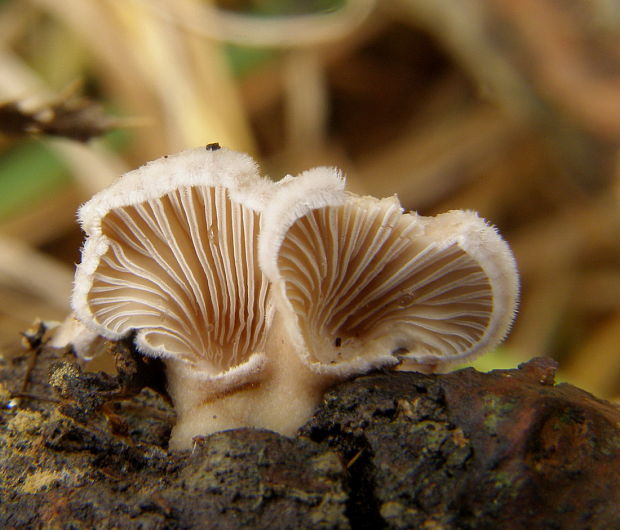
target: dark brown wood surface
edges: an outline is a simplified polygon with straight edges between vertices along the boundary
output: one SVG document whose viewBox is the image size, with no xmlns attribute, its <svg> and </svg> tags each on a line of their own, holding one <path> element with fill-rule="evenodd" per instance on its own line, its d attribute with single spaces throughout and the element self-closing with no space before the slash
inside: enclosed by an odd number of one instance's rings
<svg viewBox="0 0 620 530">
<path fill-rule="evenodd" d="M 125 344 L 104 346 L 116 354 L 120 373 L 116 376 L 83 372 L 69 353 L 43 347 L 37 356 L 26 386 L 22 382 L 34 352 L 0 363 L 0 526 L 4 528 L 472 528 L 620 528 L 620 413 L 618 408 L 568 384 L 554 384 L 555 362 L 537 358 L 515 370 L 498 370 L 486 374 L 467 369 L 444 375 L 426 375 L 410 372 L 377 372 L 340 385 L 330 391 L 314 417 L 291 439 L 266 431 L 243 429 L 219 433 L 197 440 L 193 451 L 167 452 L 166 443 L 175 415 L 165 398 L 142 384 L 162 385 L 157 379 L 134 377 L 145 369 Z"/>
</svg>

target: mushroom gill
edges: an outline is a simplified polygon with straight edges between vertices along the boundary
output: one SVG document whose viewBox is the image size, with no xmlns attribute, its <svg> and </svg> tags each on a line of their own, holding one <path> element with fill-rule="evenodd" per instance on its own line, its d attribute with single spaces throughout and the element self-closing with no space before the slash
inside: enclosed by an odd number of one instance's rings
<svg viewBox="0 0 620 530">
<path fill-rule="evenodd" d="M 79 209 L 79 218 L 87 237 L 76 273 L 72 303 L 76 316 L 90 329 L 110 339 L 119 339 L 136 330 L 136 345 L 146 355 L 165 357 L 179 370 L 199 380 L 244 379 L 265 363 L 263 348 L 271 316 L 269 283 L 259 267 L 257 258 L 260 211 L 270 195 L 273 183 L 259 176 L 255 163 L 249 156 L 213 146 L 161 158 L 124 175 L 110 187 L 98 193 Z"/>
<path fill-rule="evenodd" d="M 139 349 L 169 357 L 173 355 L 195 364 L 204 371 L 216 374 L 243 363 L 263 346 L 267 316 L 266 311 L 269 286 L 255 259 L 259 225 L 258 213 L 229 198 L 226 188 L 219 186 L 185 186 L 156 198 L 110 210 L 102 220 L 102 233 L 109 243 L 107 252 L 101 256 L 87 299 L 95 321 L 117 336 L 124 336 L 132 329 L 139 329 L 136 340 Z"/>
<path fill-rule="evenodd" d="M 276 238 L 277 256 L 267 267 L 282 306 L 289 312 L 289 333 L 297 336 L 298 352 L 316 371 L 341 374 L 398 362 L 402 358 L 429 364 L 450 362 L 467 357 L 494 346 L 503 338 L 512 320 L 517 293 L 516 268 L 508 249 L 495 230 L 471 212 L 455 211 L 432 218 L 410 213 L 404 214 L 396 198 L 378 199 L 347 194 L 340 204 L 320 206 L 305 183 L 290 186 L 291 195 L 295 195 L 295 187 L 305 189 L 296 199 L 307 205 Z"/>
</svg>

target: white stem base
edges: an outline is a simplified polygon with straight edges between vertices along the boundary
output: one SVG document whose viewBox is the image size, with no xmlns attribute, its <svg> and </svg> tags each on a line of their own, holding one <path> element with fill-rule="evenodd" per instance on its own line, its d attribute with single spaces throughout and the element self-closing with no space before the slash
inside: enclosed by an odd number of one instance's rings
<svg viewBox="0 0 620 530">
<path fill-rule="evenodd" d="M 173 449 L 187 449 L 192 447 L 194 437 L 234 428 L 249 427 L 269 429 L 287 436 L 291 435 L 310 418 L 321 401 L 325 391 L 337 381 L 335 377 L 316 374 L 301 361 L 279 326 L 273 326 L 266 347 L 268 362 L 263 372 L 246 384 L 221 392 L 214 392 L 207 382 L 187 378 L 185 370 L 179 370 L 172 360 L 167 363 L 168 389 L 174 403 L 177 414 L 177 422 L 172 432 L 169 447 Z"/>
</svg>

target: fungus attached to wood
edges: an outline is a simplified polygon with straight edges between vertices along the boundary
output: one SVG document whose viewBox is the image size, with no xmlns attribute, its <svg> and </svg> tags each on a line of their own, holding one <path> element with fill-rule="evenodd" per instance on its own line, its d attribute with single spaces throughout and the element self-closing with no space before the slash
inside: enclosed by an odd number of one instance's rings
<svg viewBox="0 0 620 530">
<path fill-rule="evenodd" d="M 270 287 L 258 266 L 256 256 L 261 207 L 271 190 L 271 183 L 259 177 L 254 163 L 249 156 L 211 146 L 160 159 L 125 175 L 111 187 L 99 193 L 80 209 L 79 219 L 88 236 L 76 274 L 73 304 L 77 317 L 100 334 L 111 339 L 121 338 L 136 330 L 136 346 L 143 354 L 164 357 L 170 373 L 170 392 L 180 412 L 193 409 L 187 400 L 188 388 L 197 386 L 206 389 L 195 397 L 201 399 L 253 381 L 262 370 L 266 360 L 263 349 L 272 314 L 268 301 Z"/>
<path fill-rule="evenodd" d="M 79 218 L 87 238 L 76 274 L 73 305 L 77 318 L 93 331 L 113 340 L 135 333 L 135 345 L 143 354 L 165 358 L 169 388 L 178 415 L 170 447 L 187 448 L 194 436 L 241 426 L 265 427 L 290 435 L 309 418 L 327 387 L 344 378 L 383 366 L 394 366 L 406 359 L 431 366 L 468 358 L 499 343 L 512 321 L 517 295 L 516 269 L 510 251 L 498 234 L 474 213 L 456 211 L 430 218 L 403 212 L 397 200 L 355 196 L 344 191 L 344 180 L 335 169 L 320 168 L 274 183 L 260 177 L 251 157 L 211 145 L 160 159 L 121 177 L 114 185 L 96 195 L 80 209 Z"/>
</svg>

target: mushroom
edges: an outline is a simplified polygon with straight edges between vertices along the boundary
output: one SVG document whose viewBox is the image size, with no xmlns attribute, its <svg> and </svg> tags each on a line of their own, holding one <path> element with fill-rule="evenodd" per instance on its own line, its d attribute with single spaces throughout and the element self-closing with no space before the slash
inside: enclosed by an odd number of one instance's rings
<svg viewBox="0 0 620 530">
<path fill-rule="evenodd" d="M 255 258 L 260 220 L 259 213 L 271 191 L 272 183 L 259 177 L 255 163 L 249 156 L 210 146 L 162 158 L 126 174 L 110 187 L 96 195 L 79 210 L 79 219 L 87 237 L 76 273 L 72 303 L 76 316 L 90 329 L 110 339 L 118 339 L 136 331 L 135 344 L 144 355 L 164 357 L 169 373 L 169 391 L 179 413 L 179 425 L 185 423 L 184 413 L 191 413 L 196 401 L 251 383 L 263 369 L 266 359 L 263 350 L 267 328 L 272 318 L 269 296 L 270 287 Z"/>
<path fill-rule="evenodd" d="M 317 168 L 283 184 L 265 217 L 261 235 L 261 267 L 273 285 L 278 310 L 283 314 L 290 340 L 303 361 L 315 372 L 342 377 L 411 360 L 414 366 L 434 369 L 473 357 L 496 346 L 505 336 L 514 317 L 518 291 L 517 269 L 511 251 L 495 230 L 471 211 L 453 211 L 433 217 L 424 217 L 412 212 L 404 213 L 396 197 L 381 199 L 359 196 L 340 190 L 342 179 L 336 170 Z"/>
<path fill-rule="evenodd" d="M 271 302 L 270 285 L 260 269 L 257 256 L 260 214 L 275 190 L 275 184 L 258 176 L 255 163 L 246 155 L 212 146 L 161 158 L 123 176 L 80 208 L 79 220 L 87 236 L 76 272 L 72 304 L 76 317 L 90 330 L 115 341 L 136 331 L 135 344 L 140 353 L 165 359 L 169 391 L 177 412 L 177 423 L 171 437 L 171 447 L 187 447 L 193 436 L 245 425 L 270 428 L 290 434 L 309 416 L 329 380 L 309 372 L 295 355 L 286 355 L 286 345 Z M 83 355 L 88 351 L 81 342 L 76 344 Z"/>
<path fill-rule="evenodd" d="M 431 218 L 403 212 L 396 198 L 378 199 L 347 194 L 341 174 L 333 168 L 317 168 L 275 183 L 261 177 L 251 157 L 213 145 L 157 160 L 126 174 L 79 209 L 79 219 L 87 237 L 76 274 L 72 305 L 76 316 L 88 329 L 112 340 L 135 334 L 135 346 L 145 355 L 162 357 L 166 365 L 168 388 L 178 416 L 170 441 L 171 448 L 188 448 L 194 436 L 242 426 L 268 428 L 290 436 L 311 416 L 327 388 L 340 380 L 381 366 L 396 366 L 406 360 L 433 365 L 464 359 L 494 346 L 503 338 L 513 317 L 517 293 L 516 269 L 509 249 L 496 232 L 472 212 L 452 212 Z"/>
</svg>

